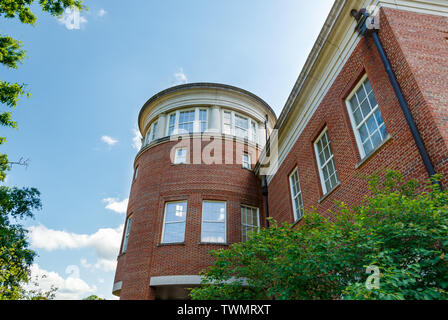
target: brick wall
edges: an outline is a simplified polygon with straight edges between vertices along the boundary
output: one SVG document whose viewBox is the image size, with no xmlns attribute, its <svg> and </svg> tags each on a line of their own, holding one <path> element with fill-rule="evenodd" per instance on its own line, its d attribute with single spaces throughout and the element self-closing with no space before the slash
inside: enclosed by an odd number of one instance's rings
<svg viewBox="0 0 448 320">
<path fill-rule="evenodd" d="M 288 177 L 297 165 L 299 171 L 300 181 L 305 209 L 310 211 L 313 206 L 323 215 L 331 216 L 328 211 L 335 208 L 334 201 L 339 200 L 350 204 L 359 203 L 368 191 L 366 182 L 360 177 L 370 175 L 378 170 L 393 169 L 401 171 L 408 178 L 427 179 L 428 177 L 415 144 L 377 50 L 372 40 L 363 38 L 359 43 L 279 169 L 269 186 L 269 203 L 270 215 L 279 221 L 293 222 L 293 216 Z M 448 154 L 446 137 L 448 133 L 446 129 L 448 117 L 447 92 L 448 75 L 447 18 L 389 9 L 381 9 L 381 25 L 380 38 L 423 138 L 426 146 L 438 172 L 448 176 L 448 170 L 446 162 Z M 360 165 L 361 160 L 345 102 L 346 98 L 366 72 L 371 83 L 388 132 L 393 137 Z M 315 140 L 325 127 L 327 127 L 340 183 L 331 193 L 323 197 L 313 144 Z"/>
</svg>

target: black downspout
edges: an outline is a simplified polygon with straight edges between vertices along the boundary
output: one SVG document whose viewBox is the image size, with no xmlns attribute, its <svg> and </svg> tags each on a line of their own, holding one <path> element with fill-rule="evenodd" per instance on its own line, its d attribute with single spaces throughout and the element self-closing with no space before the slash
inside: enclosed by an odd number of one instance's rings
<svg viewBox="0 0 448 320">
<path fill-rule="evenodd" d="M 361 9 L 360 11 L 352 10 L 351 14 L 358 22 L 356 30 L 363 36 L 371 35 L 376 46 L 389 78 L 400 105 L 417 147 L 429 177 L 431 177 L 436 174 L 436 172 L 425 147 L 422 139 L 414 120 L 408 105 L 402 93 L 401 89 L 397 80 L 378 36 L 377 30 L 368 30 L 366 26 L 366 22 L 369 15 L 365 9 Z M 442 188 L 441 184 L 437 182 L 440 188 Z"/>
<path fill-rule="evenodd" d="M 265 199 L 266 220 L 266 225 L 268 229 L 269 227 L 269 219 L 268 221 L 269 216 L 269 212 L 268 193 L 268 187 L 266 175 L 265 176 L 264 174 L 263 179 L 262 193 Z M 266 151 L 266 158 L 270 152 L 268 144 L 268 134 L 267 129 L 268 115 L 266 115 L 266 119 L 264 124 L 265 126 L 265 137 L 266 141 L 265 145 Z"/>
</svg>

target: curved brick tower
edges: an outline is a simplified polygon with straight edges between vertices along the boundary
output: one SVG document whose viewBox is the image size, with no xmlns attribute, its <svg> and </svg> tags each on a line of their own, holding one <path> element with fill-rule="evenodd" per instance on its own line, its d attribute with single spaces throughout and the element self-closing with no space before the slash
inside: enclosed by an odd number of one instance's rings
<svg viewBox="0 0 448 320">
<path fill-rule="evenodd" d="M 173 87 L 156 94 L 144 104 L 140 112 L 138 122 L 141 133 L 144 138 L 142 148 L 136 156 L 134 167 L 135 172 L 131 189 L 122 244 L 120 251 L 113 289 L 113 293 L 123 299 L 174 299 L 188 298 L 186 289 L 200 284 L 198 273 L 213 261 L 208 252 L 213 249 L 226 248 L 229 244 L 245 240 L 247 232 L 264 224 L 263 197 L 261 191 L 261 182 L 252 170 L 265 143 L 265 122 L 269 134 L 277 121 L 273 111 L 262 99 L 244 90 L 227 85 L 207 83 L 195 83 Z"/>
</svg>

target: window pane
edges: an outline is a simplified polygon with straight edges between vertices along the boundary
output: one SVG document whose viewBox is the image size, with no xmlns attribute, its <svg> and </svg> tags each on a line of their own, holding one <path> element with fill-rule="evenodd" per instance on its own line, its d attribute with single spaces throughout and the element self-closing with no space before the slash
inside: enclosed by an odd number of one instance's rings
<svg viewBox="0 0 448 320">
<path fill-rule="evenodd" d="M 364 100 L 361 104 L 361 108 L 364 118 L 369 114 L 371 110 L 370 107 L 369 102 L 366 100 Z"/>
<path fill-rule="evenodd" d="M 171 135 L 174 131 L 176 118 L 176 114 L 171 114 L 169 120 L 169 126 L 168 135 Z"/>
<path fill-rule="evenodd" d="M 225 220 L 226 214 L 225 203 L 223 202 L 212 202 L 204 201 L 203 204 L 203 211 L 202 215 L 204 221 L 217 221 L 224 222 Z"/>
<path fill-rule="evenodd" d="M 367 122 L 367 126 L 369 130 L 370 135 L 371 134 L 373 134 L 373 133 L 377 128 L 377 126 L 374 116 L 372 116 L 367 120 L 366 124 Z"/>
<path fill-rule="evenodd" d="M 163 241 L 165 243 L 172 243 L 183 242 L 184 240 L 185 222 L 181 222 L 183 223 L 173 223 L 165 224 L 165 227 Z"/>
<path fill-rule="evenodd" d="M 365 99 L 366 95 L 365 91 L 364 90 L 363 86 L 361 86 L 357 92 L 358 101 L 361 102 Z"/>
<path fill-rule="evenodd" d="M 185 202 L 181 202 L 177 203 L 167 203 L 166 207 L 166 211 L 165 222 L 174 222 L 185 221 L 186 217 L 187 203 Z"/>
<path fill-rule="evenodd" d="M 369 136 L 366 124 L 364 124 L 360 127 L 359 131 L 361 140 L 363 142 L 365 142 L 367 138 L 368 139 Z"/>
</svg>

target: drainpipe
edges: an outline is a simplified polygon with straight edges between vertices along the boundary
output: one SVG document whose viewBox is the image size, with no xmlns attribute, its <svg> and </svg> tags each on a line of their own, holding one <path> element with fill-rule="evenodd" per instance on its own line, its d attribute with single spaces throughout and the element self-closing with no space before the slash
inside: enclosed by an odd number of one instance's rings
<svg viewBox="0 0 448 320">
<path fill-rule="evenodd" d="M 359 22 L 355 30 L 362 36 L 367 36 L 371 35 L 376 46 L 389 78 L 402 110 L 415 142 L 429 177 L 431 177 L 436 174 L 436 172 L 425 147 L 422 139 L 414 120 L 408 105 L 403 95 L 398 82 L 394 74 L 390 63 L 387 57 L 379 38 L 377 29 L 373 29 L 367 28 L 367 22 L 370 15 L 364 8 L 358 11 L 354 9 L 350 14 Z M 375 18 L 373 17 L 369 23 L 373 23 Z M 442 190 L 442 187 L 438 181 L 437 183 Z"/>
<path fill-rule="evenodd" d="M 268 187 L 267 178 L 265 174 L 263 177 L 263 182 L 262 193 L 265 199 L 266 219 L 266 225 L 268 229 L 270 227 L 268 217 L 269 219 L 269 212 L 268 193 Z M 266 113 L 266 118 L 264 123 L 265 129 L 265 138 L 266 158 L 270 152 L 268 142 L 268 135 L 267 128 L 268 116 Z"/>
</svg>

